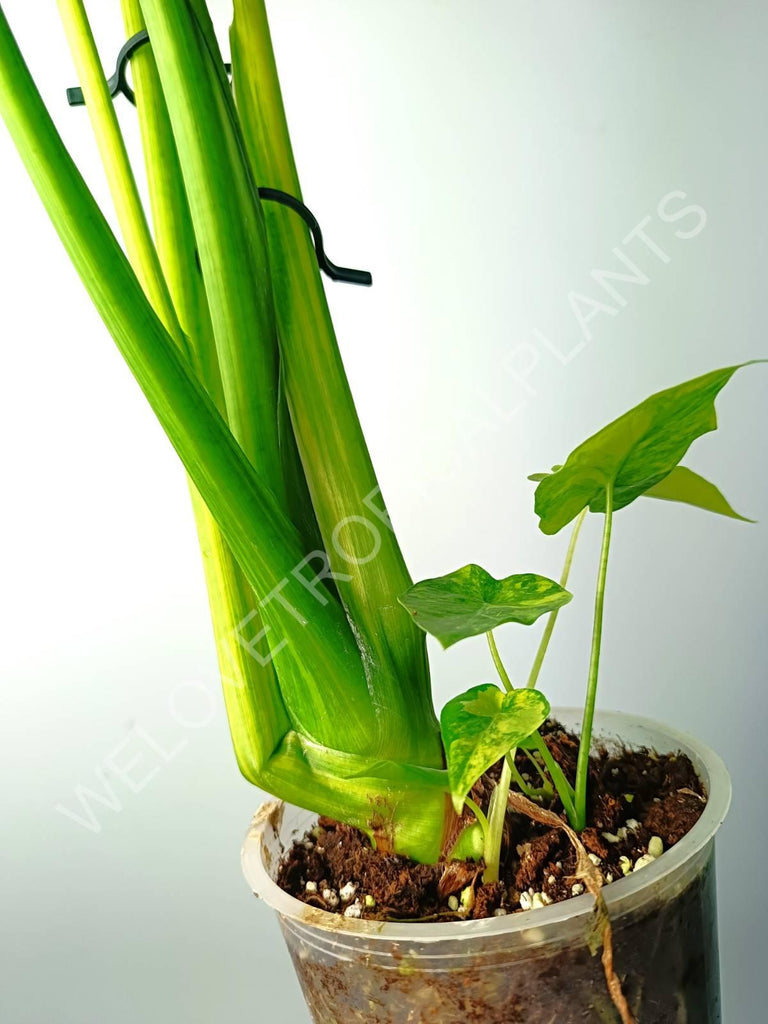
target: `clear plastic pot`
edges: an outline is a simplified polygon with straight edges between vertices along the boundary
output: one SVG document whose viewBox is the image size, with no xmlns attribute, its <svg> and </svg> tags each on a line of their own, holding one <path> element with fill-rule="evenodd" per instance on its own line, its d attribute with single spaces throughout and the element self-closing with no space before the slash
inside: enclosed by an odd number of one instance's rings
<svg viewBox="0 0 768 1024">
<path fill-rule="evenodd" d="M 256 816 L 243 847 L 243 869 L 252 891 L 276 911 L 310 1011 L 317 1024 L 470 1024 L 576 1024 L 614 1022 L 619 1019 L 608 996 L 599 956 L 592 957 L 586 945 L 595 901 L 588 894 L 551 906 L 486 920 L 444 923 L 385 923 L 348 919 L 309 907 L 280 890 L 274 880 L 282 851 L 314 824 L 314 815 L 279 802 L 265 805 Z M 638 1024 L 721 1024 L 713 839 L 728 810 L 731 792 L 729 776 L 721 759 L 697 740 L 646 719 L 618 713 L 600 713 L 595 721 L 598 740 L 689 755 L 710 797 L 702 817 L 688 835 L 653 864 L 606 887 L 604 893 L 613 926 L 616 968 Z M 555 709 L 554 716 L 569 728 L 579 729 L 581 712 L 571 709 Z"/>
</svg>

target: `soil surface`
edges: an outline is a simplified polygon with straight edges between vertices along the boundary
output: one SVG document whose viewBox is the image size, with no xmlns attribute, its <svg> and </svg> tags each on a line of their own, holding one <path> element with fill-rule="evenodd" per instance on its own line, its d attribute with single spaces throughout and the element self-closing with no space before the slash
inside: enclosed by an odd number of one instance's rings
<svg viewBox="0 0 768 1024">
<path fill-rule="evenodd" d="M 535 824 L 529 817 L 508 813 L 499 884 L 482 884 L 482 862 L 453 861 L 425 867 L 406 858 L 378 853 L 363 832 L 325 818 L 284 855 L 277 882 L 287 892 L 307 904 L 345 916 L 384 920 L 463 920 L 501 915 L 565 900 L 584 891 L 575 876 L 576 854 L 563 831 Z M 602 749 L 592 757 L 590 769 L 588 826 L 580 838 L 607 884 L 641 868 L 682 839 L 699 819 L 707 797 L 690 760 L 684 754 L 661 754 L 649 749 Z M 541 731 L 549 750 L 571 781 L 575 778 L 579 738 L 548 721 Z M 473 800 L 486 809 L 499 771 L 498 764 L 473 788 Z M 518 751 L 515 764 L 532 787 L 542 786 L 541 775 L 523 752 Z M 558 797 L 541 803 L 565 819 Z M 463 820 L 468 824 L 474 820 L 469 811 Z"/>
</svg>

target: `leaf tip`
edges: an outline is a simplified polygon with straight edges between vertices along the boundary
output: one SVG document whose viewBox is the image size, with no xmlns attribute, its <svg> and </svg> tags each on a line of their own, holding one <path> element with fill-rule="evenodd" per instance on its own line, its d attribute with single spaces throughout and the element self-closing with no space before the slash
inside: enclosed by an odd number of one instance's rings
<svg viewBox="0 0 768 1024">
<path fill-rule="evenodd" d="M 452 792 L 451 797 L 453 808 L 456 814 L 460 817 L 463 812 L 465 802 L 464 797 L 459 797 Z"/>
</svg>

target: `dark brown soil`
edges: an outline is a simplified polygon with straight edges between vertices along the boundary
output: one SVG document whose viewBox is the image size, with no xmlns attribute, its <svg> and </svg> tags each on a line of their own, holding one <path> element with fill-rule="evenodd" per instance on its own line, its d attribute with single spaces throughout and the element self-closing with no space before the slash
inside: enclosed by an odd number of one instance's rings
<svg viewBox="0 0 768 1024">
<path fill-rule="evenodd" d="M 469 861 L 423 866 L 402 857 L 379 854 L 362 832 L 327 819 L 321 819 L 315 829 L 286 852 L 277 881 L 283 889 L 307 904 L 349 916 L 389 920 L 463 920 L 519 911 L 541 903 L 560 902 L 584 891 L 575 877 L 576 855 L 564 832 L 537 825 L 525 816 L 507 815 L 505 847 L 502 856 L 500 884 L 482 884 L 482 865 Z M 639 859 L 659 849 L 659 839 L 665 851 L 686 835 L 700 817 L 707 799 L 690 760 L 683 754 L 658 754 L 652 750 L 601 750 L 591 761 L 588 827 L 580 837 L 608 884 L 635 869 Z M 542 730 L 547 745 L 569 779 L 574 779 L 579 740 L 551 721 Z M 475 801 L 487 808 L 498 766 L 472 790 Z M 526 755 L 518 751 L 516 765 L 534 787 L 542 781 Z M 547 806 L 562 815 L 562 807 L 556 797 Z"/>
</svg>

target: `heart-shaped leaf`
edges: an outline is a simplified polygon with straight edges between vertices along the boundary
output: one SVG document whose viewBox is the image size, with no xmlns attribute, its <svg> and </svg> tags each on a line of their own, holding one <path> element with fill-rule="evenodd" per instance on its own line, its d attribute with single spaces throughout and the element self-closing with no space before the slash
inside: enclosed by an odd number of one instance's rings
<svg viewBox="0 0 768 1024">
<path fill-rule="evenodd" d="M 552 579 L 534 574 L 517 574 L 498 581 L 478 565 L 470 564 L 445 576 L 419 582 L 398 599 L 411 612 L 417 625 L 438 639 L 445 649 L 465 638 L 487 632 L 507 622 L 515 622 L 527 625 L 532 624 L 543 614 L 553 611 L 571 600 L 572 595 Z"/>
<path fill-rule="evenodd" d="M 524 744 L 528 737 L 539 728 L 549 715 L 550 705 L 543 693 L 532 689 L 518 689 L 505 693 L 493 684 L 483 684 L 471 688 L 446 704 L 441 715 L 441 731 L 446 754 L 450 790 L 456 812 L 460 813 L 469 790 L 487 769 L 513 748 Z"/>
<path fill-rule="evenodd" d="M 573 451 L 561 469 L 548 475 L 539 483 L 535 493 L 535 509 L 540 518 L 540 529 L 547 534 L 554 534 L 570 522 L 587 505 L 591 511 L 604 511 L 606 486 L 613 484 L 614 509 L 620 509 L 658 485 L 678 464 L 694 440 L 717 427 L 714 403 L 716 397 L 738 369 L 748 363 L 717 370 L 653 395 L 594 435 Z"/>
<path fill-rule="evenodd" d="M 737 513 L 717 487 L 698 474 L 684 466 L 677 466 L 661 481 L 645 492 L 645 497 L 649 497 L 686 504 L 742 521 L 753 523 L 754 521 Z"/>
</svg>

